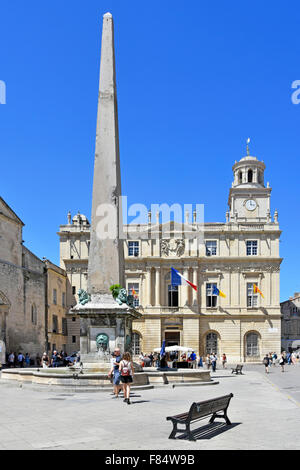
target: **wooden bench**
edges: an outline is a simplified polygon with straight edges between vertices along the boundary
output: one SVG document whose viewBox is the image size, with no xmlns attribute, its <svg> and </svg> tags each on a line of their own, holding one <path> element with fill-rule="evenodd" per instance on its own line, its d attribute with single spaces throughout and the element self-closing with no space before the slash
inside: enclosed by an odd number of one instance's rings
<svg viewBox="0 0 300 470">
<path fill-rule="evenodd" d="M 242 373 L 243 365 L 238 364 L 236 367 L 237 368 L 232 368 L 232 372 L 230 373 L 236 373 L 237 375 L 239 374 L 243 375 Z"/>
<path fill-rule="evenodd" d="M 173 429 L 168 439 L 175 439 L 176 433 L 187 433 L 189 440 L 196 441 L 196 440 L 192 433 L 191 434 L 190 425 L 191 423 L 212 415 L 210 419 L 209 423 L 213 423 L 217 417 L 224 418 L 227 425 L 230 425 L 231 423 L 227 415 L 227 411 L 230 401 L 234 394 L 231 394 L 200 402 L 194 402 L 191 406 L 188 412 L 173 416 L 166 417 L 167 420 L 171 420 L 173 425 Z M 178 429 L 177 425 L 183 425 L 187 428 L 183 429 Z M 223 412 L 223 414 L 218 414 L 219 412 Z"/>
</svg>

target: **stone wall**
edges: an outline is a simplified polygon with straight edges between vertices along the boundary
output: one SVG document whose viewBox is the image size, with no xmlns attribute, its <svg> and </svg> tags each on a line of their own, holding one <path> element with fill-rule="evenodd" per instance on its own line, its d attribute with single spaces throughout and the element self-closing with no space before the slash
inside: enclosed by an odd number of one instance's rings
<svg viewBox="0 0 300 470">
<path fill-rule="evenodd" d="M 22 229 L 24 224 L 0 197 L 0 323 L 1 327 L 0 338 L 5 342 L 7 354 L 11 351 L 18 353 L 20 351 L 24 353 L 28 352 L 33 359 L 38 354 L 42 354 L 45 347 L 45 282 L 44 263 L 22 244 Z"/>
</svg>

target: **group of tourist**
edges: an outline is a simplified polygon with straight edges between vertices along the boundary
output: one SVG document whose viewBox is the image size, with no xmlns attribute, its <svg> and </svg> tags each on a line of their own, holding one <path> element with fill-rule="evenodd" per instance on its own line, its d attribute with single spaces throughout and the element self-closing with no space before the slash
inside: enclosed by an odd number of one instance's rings
<svg viewBox="0 0 300 470">
<path fill-rule="evenodd" d="M 17 353 L 13 352 L 8 353 L 6 359 L 6 363 L 9 368 L 21 368 L 34 366 L 46 368 L 51 367 L 65 367 L 73 364 L 73 362 L 67 354 L 63 350 L 59 352 L 55 350 L 48 354 L 45 351 L 42 357 L 38 354 L 36 355 L 35 360 L 31 358 L 29 353 L 24 354 L 21 352 Z M 79 362 L 80 358 L 78 354 L 74 361 Z"/>
<path fill-rule="evenodd" d="M 181 354 L 176 351 L 171 352 L 167 352 L 163 357 L 160 357 L 160 354 L 151 352 L 150 354 L 144 354 L 142 351 L 139 356 L 139 362 L 142 367 L 172 368 L 176 368 L 178 363 L 186 363 L 186 367 L 195 369 L 204 367 L 204 364 L 208 370 L 216 371 L 217 362 L 218 358 L 216 353 L 207 354 L 205 357 L 201 356 L 197 356 L 196 351 L 188 352 L 184 352 Z M 221 357 L 222 366 L 225 370 L 227 362 L 227 358 L 224 352 Z"/>
<path fill-rule="evenodd" d="M 9 352 L 7 359 L 7 363 L 9 368 L 20 368 L 29 367 L 34 364 L 34 361 L 30 358 L 30 354 L 26 352 L 25 357 L 22 352 L 17 353 L 15 352 L 11 352 L 10 354 Z"/>
<path fill-rule="evenodd" d="M 281 371 L 284 372 L 284 368 L 285 364 L 292 365 L 290 364 L 294 365 L 299 361 L 300 357 L 299 353 L 293 352 L 289 352 L 283 351 L 278 359 L 276 352 L 266 354 L 263 360 L 263 363 L 265 367 L 265 372 L 269 374 L 269 367 L 274 366 L 275 366 L 277 362 L 281 367 Z"/>
<path fill-rule="evenodd" d="M 41 365 L 43 368 L 47 368 L 51 367 L 53 368 L 62 367 L 66 367 L 74 364 L 74 362 L 78 362 L 80 361 L 80 357 L 79 353 L 76 354 L 76 358 L 73 359 L 75 360 L 71 360 L 71 357 L 66 354 L 63 350 L 59 353 L 58 351 L 54 350 L 49 356 L 45 351 L 44 353 L 41 360 Z"/>
<path fill-rule="evenodd" d="M 123 387 L 124 400 L 123 401 L 129 405 L 131 404 L 130 399 L 130 386 L 133 381 L 134 373 L 134 368 L 130 353 L 126 351 L 122 356 L 120 350 L 121 349 L 116 348 L 113 353 L 111 361 L 111 369 L 108 375 L 111 380 L 112 380 L 114 393 L 114 398 L 119 398 L 119 393 Z"/>
</svg>

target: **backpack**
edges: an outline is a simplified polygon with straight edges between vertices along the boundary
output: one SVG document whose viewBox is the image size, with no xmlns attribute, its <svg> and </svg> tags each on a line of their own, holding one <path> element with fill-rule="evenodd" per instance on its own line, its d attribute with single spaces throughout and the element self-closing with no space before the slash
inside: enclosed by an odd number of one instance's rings
<svg viewBox="0 0 300 470">
<path fill-rule="evenodd" d="M 123 361 L 123 366 L 121 371 L 121 375 L 124 376 L 129 376 L 131 375 L 130 372 L 129 362 L 127 360 L 125 365 L 125 361 Z"/>
<path fill-rule="evenodd" d="M 268 365 L 269 362 L 267 358 L 266 357 L 263 361 L 264 365 Z"/>
</svg>

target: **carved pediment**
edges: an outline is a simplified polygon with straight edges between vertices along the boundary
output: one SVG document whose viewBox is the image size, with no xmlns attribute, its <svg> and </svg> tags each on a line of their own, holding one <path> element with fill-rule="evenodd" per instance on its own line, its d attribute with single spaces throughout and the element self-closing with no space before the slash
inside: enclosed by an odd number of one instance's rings
<svg viewBox="0 0 300 470">
<path fill-rule="evenodd" d="M 163 239 L 161 241 L 161 255 L 164 257 L 182 257 L 185 251 L 185 241 L 182 239 L 177 239 L 173 238 L 169 240 Z"/>
</svg>

